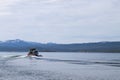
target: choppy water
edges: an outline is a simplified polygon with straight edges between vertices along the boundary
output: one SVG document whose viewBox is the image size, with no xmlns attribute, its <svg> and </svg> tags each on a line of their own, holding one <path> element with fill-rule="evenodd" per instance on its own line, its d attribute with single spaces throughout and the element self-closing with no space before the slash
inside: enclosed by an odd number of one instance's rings
<svg viewBox="0 0 120 80">
<path fill-rule="evenodd" d="M 120 80 L 120 76 L 119 78 L 120 72 L 120 53 L 59 53 L 55 52 L 45 53 L 40 53 L 44 56 L 42 57 L 26 57 L 26 53 L 15 53 L 17 52 L 11 53 L 5 52 L 1 52 L 0 55 L 0 80 L 23 80 L 21 79 L 28 80 Z"/>
</svg>

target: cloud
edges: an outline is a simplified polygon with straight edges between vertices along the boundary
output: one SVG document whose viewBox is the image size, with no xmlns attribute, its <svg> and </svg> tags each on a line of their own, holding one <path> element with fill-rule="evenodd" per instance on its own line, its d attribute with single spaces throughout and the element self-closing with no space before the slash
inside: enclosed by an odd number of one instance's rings
<svg viewBox="0 0 120 80">
<path fill-rule="evenodd" d="M 9 9 L 10 5 L 12 5 L 21 0 L 0 0 L 0 16 L 10 15 L 11 13 Z"/>
<path fill-rule="evenodd" d="M 120 27 L 119 29 L 120 22 L 120 18 L 119 20 L 120 14 L 120 1 L 118 0 L 6 0 L 2 2 L 0 2 L 0 4 L 2 4 L 0 8 L 0 24 L 3 28 L 0 29 L 0 32 L 4 33 L 0 35 L 5 37 L 0 37 L 0 39 L 19 38 L 26 39 L 24 40 L 29 40 L 45 42 L 50 42 L 48 41 L 55 42 L 62 42 L 60 43 L 69 42 L 87 42 L 92 41 L 111 40 L 120 40 L 120 38 L 115 37 L 120 35 Z M 31 36 L 35 37 L 31 39 Z"/>
</svg>

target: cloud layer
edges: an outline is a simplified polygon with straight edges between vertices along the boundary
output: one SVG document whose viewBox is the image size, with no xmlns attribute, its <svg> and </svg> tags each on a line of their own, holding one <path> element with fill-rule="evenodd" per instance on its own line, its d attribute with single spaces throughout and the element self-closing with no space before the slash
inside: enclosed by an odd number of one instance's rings
<svg viewBox="0 0 120 80">
<path fill-rule="evenodd" d="M 0 40 L 14 39 L 17 38 L 34 41 L 41 42 L 48 42 L 67 43 L 73 43 L 84 42 L 103 41 L 120 41 L 120 14 L 120 1 L 118 0 L 3 0 L 5 1 L 0 1 L 1 6 L 0 7 L 0 26 L 1 24 L 0 31 Z"/>
</svg>

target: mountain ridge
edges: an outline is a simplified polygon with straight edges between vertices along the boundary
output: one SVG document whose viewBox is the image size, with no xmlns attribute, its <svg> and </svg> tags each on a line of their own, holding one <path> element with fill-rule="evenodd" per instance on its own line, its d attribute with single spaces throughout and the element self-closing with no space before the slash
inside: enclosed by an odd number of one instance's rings
<svg viewBox="0 0 120 80">
<path fill-rule="evenodd" d="M 18 39 L 14 39 L 16 40 L 9 40 L 2 42 L 4 41 L 0 41 L 0 51 L 20 52 L 24 52 L 29 51 L 30 48 L 37 48 L 39 51 L 44 52 L 109 52 L 116 53 L 120 53 L 120 41 L 111 42 L 105 41 L 107 42 L 100 42 L 84 43 L 77 43 L 65 44 L 49 43 L 44 44 L 42 43 L 34 42 L 26 41 Z"/>
</svg>

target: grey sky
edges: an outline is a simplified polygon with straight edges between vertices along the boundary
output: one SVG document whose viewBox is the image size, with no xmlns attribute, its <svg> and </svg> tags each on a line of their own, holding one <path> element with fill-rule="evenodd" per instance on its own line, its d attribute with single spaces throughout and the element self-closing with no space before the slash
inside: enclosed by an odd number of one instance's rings
<svg viewBox="0 0 120 80">
<path fill-rule="evenodd" d="M 0 0 L 0 40 L 17 39 L 21 39 L 31 41 L 41 42 L 45 42 L 68 43 L 76 43 L 89 42 L 108 41 L 120 41 L 120 0 L 3 0 L 5 1 Z"/>
</svg>

